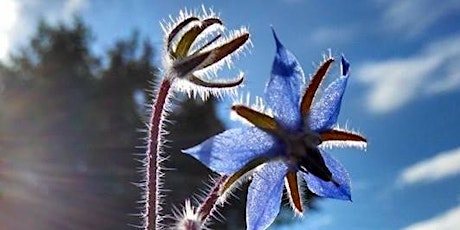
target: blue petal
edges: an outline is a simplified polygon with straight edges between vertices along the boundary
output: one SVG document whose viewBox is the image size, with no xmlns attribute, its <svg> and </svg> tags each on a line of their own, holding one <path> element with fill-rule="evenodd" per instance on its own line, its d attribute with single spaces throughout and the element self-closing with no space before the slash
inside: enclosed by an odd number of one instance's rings
<svg viewBox="0 0 460 230">
<path fill-rule="evenodd" d="M 247 230 L 264 230 L 271 225 L 279 212 L 284 184 L 284 178 L 288 170 L 288 168 L 283 161 L 276 161 L 265 164 L 260 170 L 256 172 L 248 189 L 248 193 L 246 211 Z"/>
<path fill-rule="evenodd" d="M 272 109 L 274 117 L 285 129 L 295 131 L 299 129 L 301 125 L 301 117 L 299 105 L 304 76 L 303 72 L 295 56 L 282 45 L 276 36 L 275 32 L 273 31 L 276 43 L 277 49 L 271 72 L 271 77 L 265 89 L 265 98 L 269 107 Z"/>
<path fill-rule="evenodd" d="M 349 63 L 343 55 L 341 57 L 341 72 L 343 76 L 347 76 L 349 71 L 350 64 Z"/>
<path fill-rule="evenodd" d="M 313 105 L 309 115 L 310 128 L 315 131 L 319 131 L 331 128 L 337 121 L 340 110 L 342 98 L 345 91 L 346 86 L 348 77 L 349 64 L 344 57 L 342 57 L 341 66 L 342 72 L 342 76 L 341 76 L 329 85 L 323 93 L 323 95 L 319 101 Z"/>
<path fill-rule="evenodd" d="M 306 173 L 300 172 L 302 176 L 305 180 L 309 189 L 318 196 L 346 200 L 351 200 L 351 196 L 350 181 L 349 175 L 344 166 L 325 152 L 321 151 L 322 156 L 325 161 L 327 167 L 332 173 L 334 181 L 340 185 L 338 187 L 331 182 L 326 182 L 318 178 L 310 173 Z"/>
<path fill-rule="evenodd" d="M 245 128 L 231 129 L 210 138 L 198 145 L 182 151 L 199 160 L 213 171 L 222 174 L 231 174 L 242 168 L 249 161 L 260 156 L 273 156 L 282 153 L 281 149 L 276 139 L 271 135 L 255 127 L 243 127 Z"/>
</svg>

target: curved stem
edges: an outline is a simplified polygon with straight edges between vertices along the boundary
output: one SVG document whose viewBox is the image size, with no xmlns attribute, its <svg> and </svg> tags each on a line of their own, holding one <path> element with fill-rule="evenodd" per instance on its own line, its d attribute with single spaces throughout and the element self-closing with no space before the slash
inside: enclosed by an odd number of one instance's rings
<svg viewBox="0 0 460 230">
<path fill-rule="evenodd" d="M 161 131 L 165 115 L 165 106 L 171 87 L 171 82 L 168 78 L 164 78 L 159 88 L 152 108 L 151 117 L 149 123 L 149 128 L 147 144 L 147 149 L 146 156 L 147 154 L 146 183 L 146 192 L 145 196 L 146 200 L 145 209 L 144 230 L 158 229 L 160 218 L 159 212 L 160 208 L 160 204 L 159 200 L 160 196 L 159 186 L 160 166 L 161 161 L 160 157 Z"/>
<path fill-rule="evenodd" d="M 198 209 L 199 216 L 200 216 L 203 223 L 207 223 L 205 222 L 207 221 L 209 216 L 212 216 L 212 212 L 217 208 L 218 203 L 218 199 L 221 197 L 220 194 L 221 187 L 227 179 L 229 177 L 224 175 L 219 178 L 216 182 L 216 183 L 211 190 L 208 195 Z"/>
</svg>

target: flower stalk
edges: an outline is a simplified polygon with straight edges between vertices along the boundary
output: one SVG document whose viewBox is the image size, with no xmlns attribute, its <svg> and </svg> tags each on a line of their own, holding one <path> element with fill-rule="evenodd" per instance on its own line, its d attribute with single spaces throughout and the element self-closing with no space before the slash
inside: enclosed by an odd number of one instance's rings
<svg viewBox="0 0 460 230">
<path fill-rule="evenodd" d="M 223 22 L 211 12 L 209 15 L 205 10 L 205 18 L 181 12 L 179 20 L 165 29 L 164 67 L 165 75 L 160 84 L 154 99 L 148 129 L 146 157 L 144 161 L 145 170 L 144 199 L 144 209 L 142 213 L 144 230 L 163 229 L 162 222 L 164 216 L 161 211 L 162 184 L 163 169 L 161 162 L 168 158 L 163 155 L 162 145 L 164 141 L 163 136 L 166 132 L 164 122 L 166 118 L 169 99 L 173 92 L 182 90 L 191 95 L 200 94 L 204 100 L 210 94 L 220 95 L 227 90 L 233 90 L 243 82 L 242 75 L 236 79 L 227 81 L 209 81 L 201 76 L 213 75 L 223 62 L 230 63 L 230 58 L 247 44 L 249 40 L 249 33 L 243 29 L 231 34 L 229 38 L 225 38 L 221 33 L 223 29 Z M 204 220 L 209 216 L 218 200 L 217 192 L 213 192 L 199 209 L 203 214 Z M 192 222 L 186 221 L 183 226 L 189 226 L 194 229 Z"/>
<path fill-rule="evenodd" d="M 159 199 L 160 195 L 160 179 L 159 175 L 161 175 L 160 166 L 160 159 L 161 127 L 162 128 L 165 115 L 165 105 L 167 101 L 171 87 L 171 82 L 168 78 L 164 78 L 162 82 L 155 98 L 155 102 L 152 109 L 152 114 L 149 125 L 147 148 L 147 173 L 148 173 L 146 182 L 147 186 L 145 218 L 144 229 L 147 230 L 151 228 L 151 226 L 159 226 L 160 216 L 157 212 L 161 210 Z"/>
<path fill-rule="evenodd" d="M 198 208 L 193 207 L 190 200 L 186 200 L 181 214 L 176 215 L 177 223 L 174 229 L 185 230 L 198 230 L 209 229 L 207 226 L 211 216 L 213 216 L 213 213 L 222 202 L 223 197 L 220 192 L 222 186 L 228 177 L 226 176 L 220 176 L 215 180 L 213 180 L 214 184 L 209 192 Z"/>
<path fill-rule="evenodd" d="M 224 175 L 219 178 L 216 182 L 216 183 L 212 188 L 208 195 L 198 209 L 198 213 L 203 223 L 207 221 L 209 216 L 212 216 L 213 213 L 216 209 L 221 197 L 222 197 L 220 193 L 221 189 L 221 188 L 228 177 Z"/>
</svg>

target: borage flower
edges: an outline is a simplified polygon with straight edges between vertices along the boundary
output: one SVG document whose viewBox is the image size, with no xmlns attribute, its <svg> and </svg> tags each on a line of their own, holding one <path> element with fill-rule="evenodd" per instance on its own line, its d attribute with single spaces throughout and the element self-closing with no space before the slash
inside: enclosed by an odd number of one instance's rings
<svg viewBox="0 0 460 230">
<path fill-rule="evenodd" d="M 357 144 L 364 147 L 366 143 L 366 139 L 358 134 L 334 128 L 338 117 L 342 98 L 348 78 L 349 64 L 343 56 L 341 60 L 341 76 L 330 84 L 323 92 L 322 97 L 317 96 L 317 91 L 333 60 L 332 58 L 325 60 L 312 78 L 308 86 L 303 92 L 303 71 L 293 54 L 286 50 L 273 32 L 276 42 L 277 52 L 272 66 L 271 77 L 265 89 L 265 97 L 268 107 L 273 111 L 273 116 L 262 113 L 243 105 L 238 105 L 231 107 L 236 113 L 254 125 L 253 126 L 228 130 L 211 138 L 196 146 L 183 151 L 196 158 L 213 170 L 221 174 L 229 175 L 229 179 L 223 184 L 221 192 L 223 194 L 241 178 L 250 173 L 254 172 L 248 191 L 246 211 L 247 221 L 247 229 L 265 229 L 273 222 L 279 211 L 284 184 L 288 192 L 293 209 L 300 215 L 303 211 L 301 193 L 298 184 L 298 177 L 304 178 L 310 191 L 319 196 L 347 200 L 351 200 L 350 189 L 350 180 L 348 174 L 343 166 L 320 148 L 327 143 Z"/>
</svg>

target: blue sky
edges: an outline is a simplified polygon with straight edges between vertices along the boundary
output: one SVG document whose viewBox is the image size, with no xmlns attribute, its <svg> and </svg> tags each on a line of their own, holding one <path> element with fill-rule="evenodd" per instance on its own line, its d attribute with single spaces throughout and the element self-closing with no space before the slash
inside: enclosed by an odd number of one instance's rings
<svg viewBox="0 0 460 230">
<path fill-rule="evenodd" d="M 351 76 L 342 107 L 339 123 L 354 128 L 369 138 L 369 144 L 366 152 L 353 149 L 340 149 L 329 151 L 346 166 L 352 177 L 353 203 L 333 200 L 320 201 L 321 212 L 306 213 L 304 218 L 291 226 L 279 229 L 397 229 L 414 230 L 459 228 L 460 223 L 460 141 L 458 136 L 460 111 L 460 1 L 399 0 L 339 1 L 300 0 L 246 1 L 160 1 L 46 0 L 0 0 L 0 59 L 5 60 L 7 52 L 22 44 L 32 32 L 38 17 L 43 17 L 52 22 L 59 20 L 69 21 L 72 14 L 81 14 L 94 31 L 95 39 L 94 52 L 99 53 L 109 48 L 114 39 L 128 36 L 134 28 L 140 29 L 141 35 L 150 37 L 155 47 L 160 51 L 163 39 L 159 21 L 175 15 L 185 7 L 199 10 L 202 4 L 219 13 L 229 29 L 247 26 L 252 36 L 253 47 L 235 62 L 235 69 L 246 73 L 245 91 L 251 91 L 251 95 L 261 95 L 267 79 L 275 50 L 270 25 L 274 27 L 283 43 L 297 56 L 307 74 L 312 73 L 330 47 L 334 56 L 344 53 L 352 65 Z M 221 106 L 221 116 L 227 119 L 229 101 L 224 101 Z M 336 66 L 329 75 L 339 74 Z M 223 71 L 223 76 L 232 76 L 232 72 Z"/>
</svg>

